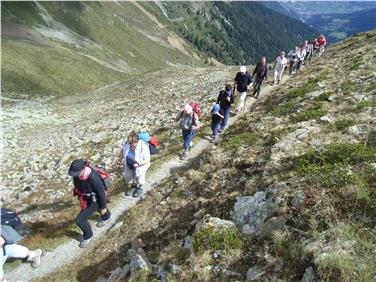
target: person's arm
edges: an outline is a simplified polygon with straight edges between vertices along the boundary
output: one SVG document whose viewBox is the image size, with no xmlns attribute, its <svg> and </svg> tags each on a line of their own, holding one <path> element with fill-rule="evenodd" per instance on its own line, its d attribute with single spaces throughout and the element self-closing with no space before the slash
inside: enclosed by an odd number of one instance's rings
<svg viewBox="0 0 376 282">
<path fill-rule="evenodd" d="M 3 247 L 5 244 L 5 240 L 1 235 L 0 237 L 0 247 Z"/>
<path fill-rule="evenodd" d="M 198 118 L 195 114 L 194 122 L 194 126 L 192 126 L 193 131 L 194 130 L 198 130 L 200 127 L 200 123 Z"/>
<path fill-rule="evenodd" d="M 181 119 L 182 115 L 183 112 L 181 110 L 177 115 L 175 121 L 176 122 L 177 122 Z"/>
<path fill-rule="evenodd" d="M 256 72 L 257 74 L 258 65 L 257 63 L 256 67 L 255 67 L 253 72 L 252 75 L 255 76 Z"/>
<path fill-rule="evenodd" d="M 149 147 L 144 143 L 143 143 L 140 145 L 144 147 L 141 151 L 143 161 L 142 161 L 139 163 L 136 162 L 134 166 L 135 168 L 146 165 L 146 164 L 150 163 L 151 159 Z"/>
<path fill-rule="evenodd" d="M 221 102 L 222 93 L 223 93 L 221 90 L 220 92 L 217 99 L 216 103 L 219 104 L 220 100 Z"/>
<path fill-rule="evenodd" d="M 98 211 L 99 209 L 101 215 L 104 215 L 107 211 L 107 206 L 106 208 L 107 203 L 105 191 L 105 188 L 100 177 L 97 173 L 94 172 L 93 171 L 88 179 L 90 184 L 93 190 L 96 194 L 98 199 Z"/>
<path fill-rule="evenodd" d="M 233 93 L 235 93 L 237 84 L 236 80 L 234 80 L 233 85 Z"/>
</svg>

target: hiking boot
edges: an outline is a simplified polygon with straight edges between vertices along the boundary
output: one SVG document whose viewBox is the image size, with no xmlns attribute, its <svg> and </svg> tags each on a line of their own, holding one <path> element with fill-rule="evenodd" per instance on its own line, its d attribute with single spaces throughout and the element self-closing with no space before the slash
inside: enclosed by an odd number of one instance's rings
<svg viewBox="0 0 376 282">
<path fill-rule="evenodd" d="M 91 238 L 84 240 L 81 241 L 79 245 L 80 248 L 85 248 L 89 245 L 90 241 L 94 238 L 92 236 Z"/>
<path fill-rule="evenodd" d="M 132 196 L 134 191 L 136 188 L 132 188 L 130 189 L 125 193 L 127 197 L 128 196 Z"/>
<path fill-rule="evenodd" d="M 29 258 L 30 263 L 31 261 L 31 266 L 34 268 L 38 268 L 40 266 L 41 262 L 41 258 L 42 250 L 40 249 L 38 249 L 34 251 L 34 255 L 30 257 Z"/>
<path fill-rule="evenodd" d="M 135 189 L 132 195 L 135 199 L 136 198 L 140 196 L 142 194 L 143 190 L 141 187 L 139 187 Z"/>
<path fill-rule="evenodd" d="M 105 226 L 111 219 L 111 218 L 106 219 L 108 220 L 102 220 L 102 218 L 100 218 L 100 219 L 96 225 L 98 228 L 101 228 Z"/>
<path fill-rule="evenodd" d="M 187 153 L 185 152 L 180 155 L 180 160 L 185 160 L 187 156 Z"/>
</svg>

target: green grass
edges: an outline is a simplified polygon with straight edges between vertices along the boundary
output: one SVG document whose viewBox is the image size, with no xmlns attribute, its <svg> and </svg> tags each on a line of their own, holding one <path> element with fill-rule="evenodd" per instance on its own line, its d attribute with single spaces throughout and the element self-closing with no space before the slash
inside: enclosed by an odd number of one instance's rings
<svg viewBox="0 0 376 282">
<path fill-rule="evenodd" d="M 325 92 L 319 95 L 315 100 L 322 101 L 328 101 L 328 98 L 335 93 L 332 93 L 334 92 L 328 91 L 326 92 Z"/>
<path fill-rule="evenodd" d="M 334 187 L 339 188 L 351 183 L 360 183 L 361 178 L 367 178 L 369 174 L 368 168 L 363 168 L 362 163 L 371 163 L 376 161 L 376 149 L 374 148 L 367 147 L 361 144 L 340 143 L 338 144 L 332 144 L 327 146 L 321 150 L 312 150 L 295 160 L 296 167 L 295 168 L 299 174 L 308 178 L 319 185 L 326 187 Z"/>
<path fill-rule="evenodd" d="M 294 116 L 294 120 L 297 122 L 301 122 L 319 118 L 325 115 L 326 115 L 327 112 L 324 110 L 320 108 L 310 108 L 297 113 Z"/>
<path fill-rule="evenodd" d="M 353 119 L 348 118 L 346 119 L 337 120 L 335 123 L 336 129 L 339 131 L 343 131 L 348 128 L 356 124 L 355 120 Z"/>
<path fill-rule="evenodd" d="M 375 104 L 372 101 L 368 100 L 364 100 L 357 102 L 357 108 L 360 109 L 364 109 L 370 107 L 371 107 Z"/>
<path fill-rule="evenodd" d="M 272 115 L 277 117 L 278 116 L 285 116 L 289 114 L 293 111 L 295 104 L 296 103 L 289 101 L 291 102 L 287 102 L 278 106 L 272 110 Z"/>
<path fill-rule="evenodd" d="M 328 76 L 329 72 L 327 71 L 322 71 L 319 75 L 314 78 L 309 79 L 307 83 L 303 86 L 302 87 L 298 87 L 288 91 L 284 96 L 288 99 L 292 99 L 305 96 L 306 94 L 316 90 L 318 87 L 318 82 L 326 80 Z"/>
<path fill-rule="evenodd" d="M 111 70 L 91 60 L 68 49 L 44 47 L 19 41 L 7 40 L 3 39 L 2 42 L 2 90 L 5 95 L 16 93 L 25 93 L 31 96 L 48 95 L 62 96 L 71 95 L 85 91 L 93 90 L 103 85 L 111 83 L 118 80 L 124 80 L 130 77 L 122 73 Z"/>
<path fill-rule="evenodd" d="M 344 94 L 350 94 L 354 92 L 355 90 L 356 92 L 356 83 L 350 80 L 347 80 L 341 84 L 341 88 Z"/>
<path fill-rule="evenodd" d="M 220 228 L 215 228 L 212 226 L 203 229 L 198 232 L 194 235 L 193 248 L 197 253 L 201 254 L 208 250 L 222 250 L 226 251 L 236 249 L 240 249 L 242 246 L 242 242 L 240 232 L 235 229 Z"/>
<path fill-rule="evenodd" d="M 256 134 L 252 132 L 245 132 L 243 133 L 231 136 L 224 142 L 224 146 L 233 149 L 237 149 L 242 145 L 255 145 L 258 139 Z"/>
</svg>

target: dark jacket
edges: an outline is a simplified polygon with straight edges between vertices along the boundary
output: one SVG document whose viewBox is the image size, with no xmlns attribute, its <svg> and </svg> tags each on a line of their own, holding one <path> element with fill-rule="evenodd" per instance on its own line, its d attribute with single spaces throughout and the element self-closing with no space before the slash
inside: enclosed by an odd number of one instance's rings
<svg viewBox="0 0 376 282">
<path fill-rule="evenodd" d="M 73 179 L 74 187 L 80 190 L 80 192 L 88 194 L 93 192 L 95 193 L 97 197 L 96 197 L 98 204 L 98 210 L 102 210 L 102 209 L 106 208 L 106 203 L 107 203 L 105 191 L 105 188 L 101 179 L 97 172 L 95 172 L 92 168 L 92 170 L 87 180 L 80 180 L 79 177 L 73 177 Z"/>
<path fill-rule="evenodd" d="M 252 78 L 248 71 L 245 73 L 238 72 L 235 77 L 234 80 L 236 83 L 237 87 L 237 91 L 241 93 L 247 91 L 247 87 L 251 84 L 252 80 Z"/>
<path fill-rule="evenodd" d="M 268 71 L 268 67 L 267 64 L 264 65 L 260 63 L 258 63 L 255 68 L 253 72 L 253 76 L 256 76 L 257 79 L 262 81 L 267 78 Z"/>
<path fill-rule="evenodd" d="M 225 92 L 227 91 L 223 90 L 222 90 L 219 95 L 216 103 L 219 104 L 222 109 L 225 109 L 231 106 L 234 102 L 234 97 L 232 91 Z M 229 100 L 226 98 L 230 97 L 230 99 Z"/>
</svg>

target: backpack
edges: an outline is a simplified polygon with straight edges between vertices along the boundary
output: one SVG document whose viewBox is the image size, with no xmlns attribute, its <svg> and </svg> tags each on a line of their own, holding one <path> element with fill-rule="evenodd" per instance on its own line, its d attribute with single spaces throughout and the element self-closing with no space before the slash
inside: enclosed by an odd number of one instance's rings
<svg viewBox="0 0 376 282">
<path fill-rule="evenodd" d="M 192 101 L 192 102 L 189 103 L 190 106 L 192 106 L 193 111 L 199 119 L 201 114 L 201 109 L 198 103 Z"/>
<path fill-rule="evenodd" d="M 10 226 L 15 229 L 17 230 L 21 229 L 21 228 L 23 224 L 21 220 L 18 216 L 16 212 L 10 210 L 5 208 L 1 208 L 1 225 L 5 225 Z"/>
<path fill-rule="evenodd" d="M 110 186 L 111 186 L 111 182 L 110 175 L 107 171 L 102 168 L 100 168 L 96 166 L 89 164 L 89 162 L 86 162 L 87 167 L 88 166 L 96 172 L 97 172 L 100 178 L 101 179 L 106 191 L 107 191 Z"/>
</svg>

